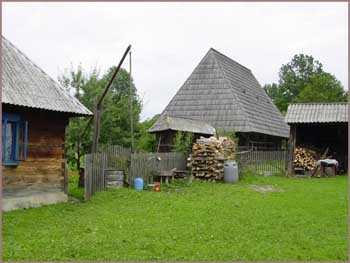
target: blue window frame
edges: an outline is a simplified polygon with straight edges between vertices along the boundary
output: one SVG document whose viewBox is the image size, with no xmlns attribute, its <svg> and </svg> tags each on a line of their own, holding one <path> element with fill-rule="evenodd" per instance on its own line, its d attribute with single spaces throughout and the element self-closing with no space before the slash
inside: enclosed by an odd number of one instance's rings
<svg viewBox="0 0 350 263">
<path fill-rule="evenodd" d="M 28 129 L 28 122 L 22 120 L 18 114 L 11 114 L 2 112 L 2 161 L 3 165 L 18 165 L 19 161 L 27 159 L 27 151 Z"/>
</svg>

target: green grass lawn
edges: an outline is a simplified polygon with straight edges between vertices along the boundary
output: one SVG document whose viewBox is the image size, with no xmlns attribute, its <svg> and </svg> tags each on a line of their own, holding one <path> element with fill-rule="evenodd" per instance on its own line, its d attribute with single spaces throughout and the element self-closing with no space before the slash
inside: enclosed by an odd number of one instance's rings
<svg viewBox="0 0 350 263">
<path fill-rule="evenodd" d="M 347 176 L 341 176 L 334 178 L 310 179 L 289 179 L 281 177 L 248 176 L 235 186 L 219 183 L 195 182 L 187 186 L 179 182 L 168 187 L 159 193 L 144 191 L 140 192 L 130 189 L 122 189 L 98 193 L 89 202 L 69 203 L 6 213 L 3 214 L 3 259 L 14 261 L 24 260 L 31 261 L 58 260 L 153 261 L 258 261 L 262 260 L 275 261 L 283 260 L 288 261 L 347 261 Z M 257 192 L 250 187 L 253 185 L 271 185 L 278 191 L 266 193 Z M 81 194 L 78 189 L 71 188 L 71 193 L 77 197 Z"/>
</svg>

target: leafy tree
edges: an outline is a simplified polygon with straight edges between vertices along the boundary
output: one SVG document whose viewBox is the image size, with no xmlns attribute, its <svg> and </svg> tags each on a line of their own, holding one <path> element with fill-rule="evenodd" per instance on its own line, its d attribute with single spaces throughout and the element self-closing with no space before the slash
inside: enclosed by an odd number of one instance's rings
<svg viewBox="0 0 350 263">
<path fill-rule="evenodd" d="M 174 152 L 183 153 L 189 153 L 187 152 L 191 149 L 193 138 L 193 133 L 189 132 L 177 131 L 176 135 L 174 139 Z"/>
<path fill-rule="evenodd" d="M 85 84 L 86 80 L 86 76 L 85 76 L 81 65 L 78 66 L 76 70 L 74 68 L 72 64 L 70 70 L 66 69 L 64 74 L 60 75 L 58 79 L 59 81 L 68 91 L 73 92 L 75 97 L 80 100 L 81 94 L 83 87 Z"/>
<path fill-rule="evenodd" d="M 314 74 L 318 74 L 323 72 L 323 68 L 322 64 L 311 56 L 302 54 L 299 54 L 294 56 L 292 60 L 288 63 L 282 66 L 279 73 L 279 84 L 284 90 L 286 95 L 292 98 L 298 96 L 305 86 L 310 80 L 310 79 Z"/>
<path fill-rule="evenodd" d="M 281 88 L 278 84 L 274 83 L 270 84 L 266 84 L 264 87 L 264 89 L 268 95 L 273 101 L 274 103 L 281 112 L 285 112 L 288 104 L 290 101 L 290 100 L 289 96 L 286 95 L 283 88 Z"/>
<path fill-rule="evenodd" d="M 103 106 L 103 111 L 101 116 L 100 133 L 99 143 L 104 144 L 115 144 L 127 147 L 131 147 L 130 110 L 130 94 L 129 90 L 130 80 L 128 71 L 121 69 L 104 99 Z M 66 71 L 58 80 L 86 106 L 92 111 L 96 102 L 103 92 L 116 67 L 111 67 L 101 78 L 99 71 L 94 69 L 88 74 L 79 66 L 77 70 L 72 68 L 69 72 Z M 87 118 L 72 118 L 67 129 L 66 145 L 65 149 L 66 155 L 70 163 L 80 167 L 80 160 L 83 154 L 90 152 L 92 144 L 92 126 L 88 131 L 85 137 L 81 138 L 83 130 L 87 122 Z M 142 105 L 137 93 L 137 91 L 132 79 L 131 80 L 132 87 L 131 98 L 133 105 L 134 132 L 136 141 L 141 136 L 140 133 L 139 117 Z M 81 152 L 80 156 L 77 155 L 77 142 L 81 142 Z"/>
<path fill-rule="evenodd" d="M 290 102 L 324 102 L 343 101 L 343 93 L 339 92 L 340 82 L 335 77 L 330 74 L 323 71 L 323 65 L 319 62 L 309 55 L 299 54 L 294 56 L 289 63 L 282 65 L 279 72 L 279 83 L 268 84 L 263 87 L 267 93 L 272 99 L 281 112 L 285 113 Z M 316 84 L 324 88 L 317 87 L 317 90 L 322 93 L 318 95 L 318 98 L 310 96 L 311 91 L 303 91 L 307 88 L 310 89 L 314 89 Z M 338 91 L 333 96 L 329 96 L 333 91 Z M 327 94 L 322 94 L 326 91 Z M 323 99 L 319 100 L 321 96 Z"/>
<path fill-rule="evenodd" d="M 159 117 L 159 114 L 155 115 L 155 116 L 140 123 L 140 132 L 138 141 L 136 146 L 137 150 L 150 152 L 154 152 L 156 149 L 157 143 L 155 134 L 151 134 L 146 131 L 156 122 Z"/>
<path fill-rule="evenodd" d="M 301 91 L 299 95 L 295 100 L 297 102 L 347 102 L 347 97 L 342 85 L 334 76 L 328 73 L 322 73 L 320 74 L 313 75 L 310 79 L 309 83 L 306 84 L 305 88 Z"/>
</svg>

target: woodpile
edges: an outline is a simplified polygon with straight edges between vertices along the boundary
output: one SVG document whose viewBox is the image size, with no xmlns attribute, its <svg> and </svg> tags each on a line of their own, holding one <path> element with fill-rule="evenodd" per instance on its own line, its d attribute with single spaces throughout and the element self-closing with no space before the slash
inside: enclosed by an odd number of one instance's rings
<svg viewBox="0 0 350 263">
<path fill-rule="evenodd" d="M 294 157 L 294 167 L 298 168 L 302 168 L 306 170 L 306 171 L 310 171 L 313 170 L 316 166 L 316 164 L 318 159 L 317 155 L 318 156 L 317 152 L 314 150 L 309 149 L 301 147 L 297 147 L 295 148 Z"/>
<path fill-rule="evenodd" d="M 202 137 L 196 140 L 196 143 L 193 144 L 191 156 L 188 159 L 188 164 L 191 168 L 192 174 L 195 178 L 204 179 L 210 181 L 223 180 L 224 164 L 224 160 L 235 159 L 236 147 L 235 143 L 233 140 L 226 137 L 221 137 L 218 139 L 215 137 L 206 138 Z"/>
</svg>

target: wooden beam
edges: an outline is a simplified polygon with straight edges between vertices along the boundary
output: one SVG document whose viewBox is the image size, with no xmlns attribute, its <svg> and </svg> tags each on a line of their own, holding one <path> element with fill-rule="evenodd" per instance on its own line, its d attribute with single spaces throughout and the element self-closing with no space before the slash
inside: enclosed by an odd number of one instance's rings
<svg viewBox="0 0 350 263">
<path fill-rule="evenodd" d="M 294 125 L 292 124 L 290 128 L 289 146 L 288 166 L 288 175 L 294 175 L 294 154 L 296 143 L 296 125 Z"/>
<path fill-rule="evenodd" d="M 99 138 L 100 132 L 100 122 L 102 111 L 102 104 L 96 103 L 95 102 L 94 113 L 94 127 L 93 140 L 92 149 L 92 153 L 96 153 L 97 151 Z"/>
</svg>

